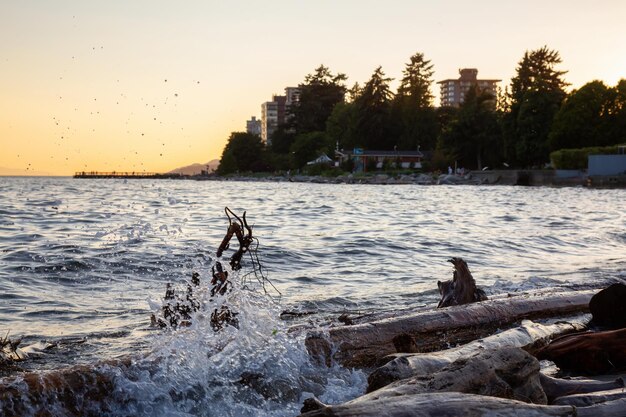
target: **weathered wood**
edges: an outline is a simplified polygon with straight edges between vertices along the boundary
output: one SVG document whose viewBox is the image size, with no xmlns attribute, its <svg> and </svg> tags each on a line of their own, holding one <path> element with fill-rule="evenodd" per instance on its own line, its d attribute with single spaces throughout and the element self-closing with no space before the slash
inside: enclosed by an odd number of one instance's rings
<svg viewBox="0 0 626 417">
<path fill-rule="evenodd" d="M 615 283 L 604 289 L 590 299 L 590 309 L 592 316 L 592 324 L 609 329 L 617 329 L 626 327 L 626 284 L 620 283 Z"/>
<path fill-rule="evenodd" d="M 557 398 L 551 403 L 554 405 L 570 405 L 578 407 L 587 407 L 596 404 L 608 402 L 626 398 L 626 391 L 623 387 L 610 390 L 569 395 Z"/>
<path fill-rule="evenodd" d="M 368 392 L 378 389 L 395 381 L 415 376 L 427 375 L 438 371 L 456 360 L 469 357 L 479 351 L 487 349 L 495 349 L 505 347 L 518 347 L 527 350 L 532 350 L 545 345 L 556 336 L 584 329 L 583 318 L 575 318 L 568 322 L 561 322 L 545 325 L 526 320 L 519 326 L 485 338 L 474 341 L 464 345 L 436 352 L 407 354 L 403 353 L 394 354 L 389 356 L 390 361 L 372 372 L 368 378 Z"/>
<path fill-rule="evenodd" d="M 326 405 L 318 404 L 321 408 L 303 413 L 299 417 L 414 417 L 455 416 L 478 417 L 485 416 L 516 417 L 576 416 L 578 409 L 571 406 L 558 406 L 536 405 L 514 400 L 453 392 L 446 393 L 404 394 L 399 393 L 376 397 L 362 397 L 346 403 L 335 405 Z"/>
<path fill-rule="evenodd" d="M 318 333 L 310 333 L 306 340 L 307 348 L 314 357 L 319 357 L 324 363 L 329 360 L 323 353 L 334 351 L 332 358 L 345 366 L 360 367 L 375 366 L 383 357 L 397 352 L 393 339 L 405 334 L 411 341 L 410 345 L 417 352 L 429 352 L 443 349 L 455 344 L 464 343 L 489 335 L 498 329 L 520 320 L 563 316 L 587 312 L 589 301 L 596 290 L 559 293 L 541 296 L 527 295 L 486 301 L 416 313 L 357 325 L 329 328 L 326 334 Z"/>
<path fill-rule="evenodd" d="M 607 402 L 599 403 L 592 406 L 576 408 L 577 416 L 580 417 L 624 417 L 626 414 L 626 399 L 621 398 L 623 399 L 619 399 Z"/>
<path fill-rule="evenodd" d="M 448 260 L 454 265 L 453 279 L 445 282 L 437 281 L 438 287 L 441 297 L 441 299 L 437 307 L 440 308 L 449 306 L 466 304 L 474 302 L 487 300 L 487 296 L 483 290 L 478 288 L 474 279 L 466 263 L 462 258 L 455 257 Z"/>
<path fill-rule="evenodd" d="M 621 377 L 611 381 L 604 381 L 584 379 L 567 379 L 555 378 L 541 374 L 540 377 L 541 384 L 550 404 L 557 398 L 575 394 L 584 394 L 615 389 L 621 388 L 623 391 L 624 385 L 624 381 Z"/>
<path fill-rule="evenodd" d="M 565 283 L 556 287 L 548 287 L 537 289 L 489 295 L 489 300 L 504 299 L 508 299 L 511 297 L 545 297 L 559 293 L 565 293 L 575 291 L 595 290 L 597 292 L 610 286 L 617 283 L 626 284 L 626 281 L 616 278 L 605 278 L 582 283 L 571 284 Z M 337 319 L 339 322 L 352 325 L 365 323 L 402 316 L 419 312 L 432 310 L 437 305 L 418 305 L 400 308 L 393 308 L 393 310 L 343 313 Z"/>
<path fill-rule="evenodd" d="M 397 381 L 380 389 L 367 394 L 373 398 L 386 395 L 384 392 L 408 394 L 448 391 L 479 394 L 503 398 L 509 398 L 536 404 L 547 404 L 547 399 L 540 383 L 540 365 L 536 358 L 519 348 L 503 348 L 475 352 L 472 356 L 460 359 L 435 372 Z"/>
<path fill-rule="evenodd" d="M 561 337 L 555 340 L 547 346 L 537 351 L 537 358 L 552 360 L 560 369 L 590 375 L 604 374 L 619 370 L 626 369 L 626 329 L 608 331 L 580 333 Z"/>
</svg>

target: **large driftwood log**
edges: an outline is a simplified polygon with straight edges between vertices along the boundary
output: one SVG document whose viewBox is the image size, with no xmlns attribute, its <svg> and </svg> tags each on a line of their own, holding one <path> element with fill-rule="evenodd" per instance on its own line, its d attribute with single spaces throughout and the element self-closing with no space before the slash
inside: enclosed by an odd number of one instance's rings
<svg viewBox="0 0 626 417">
<path fill-rule="evenodd" d="M 517 291 L 510 293 L 494 294 L 489 297 L 489 300 L 508 299 L 511 297 L 545 297 L 559 293 L 565 293 L 575 291 L 595 290 L 597 292 L 614 284 L 619 283 L 626 285 L 626 282 L 617 278 L 609 278 L 605 279 L 600 279 L 589 282 L 573 284 L 564 283 L 556 287 L 551 287 L 522 291 Z M 357 324 L 368 323 L 384 319 L 389 319 L 419 312 L 432 310 L 432 305 L 419 305 L 401 308 L 393 308 L 393 310 L 371 312 L 346 312 L 342 313 L 338 321 L 344 324 L 352 325 Z M 313 314 L 317 314 L 314 312 L 307 312 L 306 315 Z M 288 313 L 285 317 L 289 317 Z"/>
<path fill-rule="evenodd" d="M 305 408 L 308 404 L 310 411 L 302 413 L 299 417 L 420 417 L 443 416 L 465 416 L 470 417 L 489 416 L 514 417 L 578 416 L 577 409 L 571 406 L 551 406 L 530 404 L 514 400 L 453 392 L 443 393 L 409 394 L 397 396 L 369 397 L 362 397 L 346 403 L 335 405 L 326 405 L 312 401 L 305 402 Z"/>
<path fill-rule="evenodd" d="M 551 403 L 557 398 L 575 394 L 584 394 L 597 392 L 621 388 L 623 391 L 624 385 L 624 381 L 621 377 L 611 381 L 603 381 L 583 379 L 565 379 L 555 378 L 542 374 L 540 374 L 540 381 L 549 403 Z"/>
<path fill-rule="evenodd" d="M 593 375 L 602 374 L 619 370 L 626 369 L 626 329 L 609 331 L 589 332 L 565 336 L 559 338 L 537 352 L 537 358 L 542 359 L 547 359 L 552 361 L 563 370 Z"/>
<path fill-rule="evenodd" d="M 330 353 L 334 351 L 331 358 L 346 366 L 359 367 L 375 366 L 383 357 L 395 353 L 429 352 L 444 349 L 456 344 L 465 343 L 490 334 L 519 320 L 552 317 L 560 317 L 588 311 L 588 302 L 596 291 L 591 290 L 559 293 L 540 296 L 527 295 L 486 301 L 422 312 L 357 325 L 329 328 L 326 334 L 312 333 L 308 335 L 306 343 L 310 353 L 329 364 L 331 360 Z"/>
<path fill-rule="evenodd" d="M 396 381 L 380 389 L 367 394 L 362 398 L 377 398 L 396 394 L 401 395 L 430 392 L 457 392 L 470 393 L 503 398 L 508 398 L 538 404 L 547 404 L 547 399 L 541 386 L 539 376 L 540 365 L 536 358 L 519 348 L 504 348 L 500 349 L 480 351 L 469 357 L 460 359 L 445 367 L 433 373 Z"/>
<path fill-rule="evenodd" d="M 441 298 L 437 308 L 466 304 L 474 302 L 487 300 L 487 296 L 483 290 L 478 288 L 474 279 L 465 261 L 461 258 L 454 257 L 448 260 L 454 265 L 453 279 L 445 282 L 438 281 L 437 283 Z"/>
<path fill-rule="evenodd" d="M 618 388 L 616 389 L 587 393 L 569 395 L 557 398 L 551 403 L 554 405 L 570 405 L 578 407 L 586 407 L 602 403 L 626 399 L 626 390 L 623 388 Z"/>
<path fill-rule="evenodd" d="M 312 406 L 311 411 L 305 412 L 298 417 L 377 417 L 381 416 L 392 417 L 418 417 L 447 416 L 486 417 L 496 416 L 501 417 L 538 417 L 557 416 L 588 417 L 609 416 L 622 417 L 626 408 L 626 399 L 620 399 L 587 407 L 581 407 L 561 405 L 552 406 L 527 404 L 519 401 L 471 394 L 455 393 L 429 393 L 408 395 L 401 397 L 386 397 L 374 400 L 364 401 L 354 400 L 353 402 L 336 405 L 326 405 L 312 401 L 307 402 Z"/>
<path fill-rule="evenodd" d="M 485 338 L 474 341 L 464 345 L 436 352 L 407 354 L 401 353 L 388 356 L 391 361 L 373 371 L 368 378 L 368 385 L 367 392 L 373 391 L 398 380 L 416 376 L 424 376 L 438 371 L 459 359 L 468 357 L 482 350 L 489 349 L 496 349 L 504 347 L 518 347 L 527 350 L 532 350 L 545 345 L 553 338 L 563 334 L 581 330 L 585 327 L 581 318 L 565 322 L 560 322 L 544 325 L 527 320 L 519 326 Z"/>
</svg>

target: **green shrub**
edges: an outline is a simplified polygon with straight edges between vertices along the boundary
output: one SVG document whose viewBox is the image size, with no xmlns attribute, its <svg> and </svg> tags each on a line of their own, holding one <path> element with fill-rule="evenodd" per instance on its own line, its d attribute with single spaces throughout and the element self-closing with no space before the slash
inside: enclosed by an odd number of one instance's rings
<svg viewBox="0 0 626 417">
<path fill-rule="evenodd" d="M 618 150 L 618 146 L 609 146 L 607 147 L 594 147 L 575 149 L 562 149 L 551 153 L 550 157 L 553 167 L 557 169 L 577 169 L 582 170 L 587 168 L 588 164 L 588 155 L 607 154 L 616 154 Z"/>
</svg>

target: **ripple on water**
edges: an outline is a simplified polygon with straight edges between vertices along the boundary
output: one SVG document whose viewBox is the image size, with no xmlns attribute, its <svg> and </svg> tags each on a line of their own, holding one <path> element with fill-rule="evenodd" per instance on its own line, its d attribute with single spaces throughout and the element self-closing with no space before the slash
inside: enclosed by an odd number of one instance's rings
<svg viewBox="0 0 626 417">
<path fill-rule="evenodd" d="M 329 400 L 343 398 L 363 381 L 346 370 L 307 368 L 306 353 L 299 340 L 290 340 L 280 332 L 285 326 L 265 307 L 246 310 L 245 319 L 252 325 L 230 345 L 209 358 L 215 343 L 201 327 L 150 336 L 148 298 L 159 304 L 167 281 L 184 286 L 194 270 L 200 272 L 204 284 L 211 278 L 211 262 L 227 227 L 222 206 L 229 206 L 239 212 L 245 210 L 259 240 L 259 256 L 268 275 L 283 294 L 282 305 L 327 316 L 345 311 L 390 311 L 397 308 L 432 305 L 437 299 L 436 281 L 451 278 L 450 256 L 464 256 L 477 280 L 489 294 L 624 276 L 626 247 L 624 193 L 620 190 L 605 190 L 498 187 L 339 186 L 319 184 L 192 181 L 80 181 L 69 179 L 1 179 L 0 231 L 0 323 L 16 337 L 23 335 L 32 340 L 81 340 L 58 348 L 52 356 L 58 367 L 74 362 L 87 363 L 137 350 L 162 354 L 164 366 L 141 374 L 141 379 L 120 381 L 119 394 L 146 416 L 151 408 L 180 413 L 213 408 L 230 415 L 253 415 L 263 408 L 270 415 L 298 414 L 299 401 L 266 404 L 245 388 L 232 392 L 260 402 L 250 405 L 213 386 L 232 387 L 244 372 L 275 370 L 272 381 L 286 381 L 305 390 L 303 383 L 284 375 L 322 373 L 326 379 L 316 388 L 310 377 L 307 382 Z M 215 384 L 204 388 L 204 398 L 193 400 L 199 380 Z M 189 409 L 175 402 L 170 391 L 189 401 Z M 333 387 L 344 394 L 333 397 Z"/>
</svg>

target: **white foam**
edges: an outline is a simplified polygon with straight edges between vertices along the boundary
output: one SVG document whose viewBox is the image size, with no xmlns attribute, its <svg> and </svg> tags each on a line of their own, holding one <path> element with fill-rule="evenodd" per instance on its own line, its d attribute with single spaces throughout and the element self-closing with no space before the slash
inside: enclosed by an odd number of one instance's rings
<svg viewBox="0 0 626 417">
<path fill-rule="evenodd" d="M 153 353 L 138 366 L 145 369 L 138 378 L 118 377 L 116 397 L 124 399 L 124 405 L 117 404 L 119 414 L 162 416 L 291 416 L 299 413 L 304 398 L 316 395 L 324 402 L 333 403 L 346 401 L 363 393 L 366 383 L 366 375 L 361 371 L 349 370 L 336 365 L 330 368 L 312 362 L 306 350 L 303 333 L 290 332 L 286 324 L 279 319 L 281 307 L 268 296 L 255 291 L 242 289 L 235 280 L 232 291 L 223 296 L 211 298 L 204 282 L 194 293 L 201 303 L 201 309 L 193 315 L 191 327 L 165 331 L 153 337 Z M 239 328 L 228 326 L 216 333 L 211 328 L 210 315 L 214 308 L 219 308 L 226 304 L 237 316 Z"/>
</svg>

